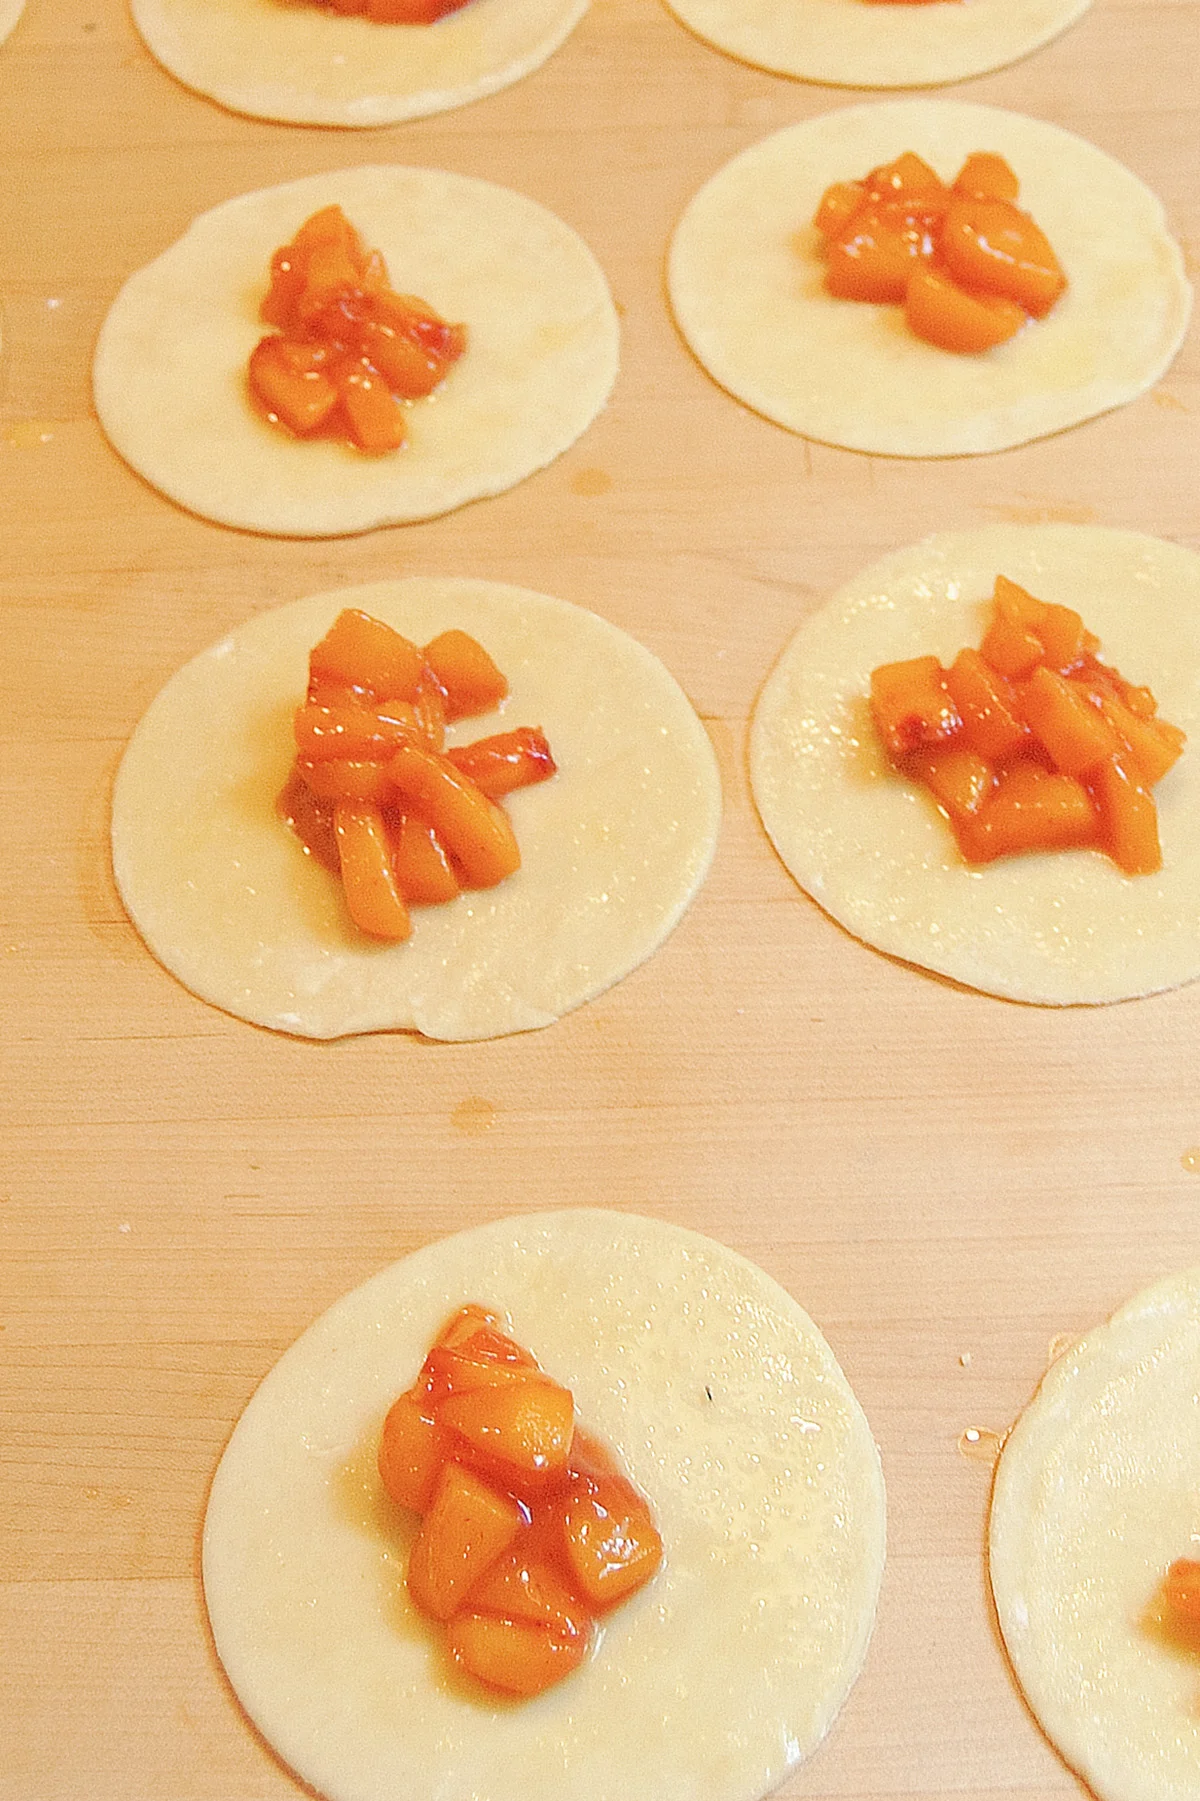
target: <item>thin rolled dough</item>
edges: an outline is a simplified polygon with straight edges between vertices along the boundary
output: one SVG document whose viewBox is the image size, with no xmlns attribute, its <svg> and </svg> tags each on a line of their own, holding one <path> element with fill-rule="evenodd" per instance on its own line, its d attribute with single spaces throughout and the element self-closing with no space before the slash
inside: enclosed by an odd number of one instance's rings
<svg viewBox="0 0 1200 1801">
<path fill-rule="evenodd" d="M 748 148 L 713 176 L 686 207 L 672 238 L 667 269 L 671 301 L 681 333 L 708 373 L 735 397 L 792 432 L 849 449 L 907 457 L 989 453 L 1064 429 L 1137 397 L 1164 373 L 1182 340 L 1190 314 L 1191 289 L 1158 199 L 1127 169 L 1087 141 L 1045 122 L 998 109 L 939 99 L 904 99 L 846 108 L 796 124 Z M 950 181 L 973 149 L 1000 152 L 1019 177 L 1021 206 L 1032 214 L 1054 247 L 1071 285 L 1049 315 L 989 352 L 966 356 L 937 349 L 908 330 L 902 308 L 833 298 L 823 287 L 824 265 L 813 217 L 824 190 L 834 182 L 858 178 L 909 149 Z"/>
<path fill-rule="evenodd" d="M 586 11 L 588 0 L 476 0 L 429 26 L 379 24 L 330 12 L 305 0 L 132 0 L 133 20 L 153 56 L 183 84 L 237 112 L 290 123 L 351 127 L 375 127 L 448 110 L 491 94 L 532 72 L 556 50 Z"/>
<path fill-rule="evenodd" d="M 753 791 L 765 827 L 795 880 L 846 929 L 878 949 L 995 995 L 1052 1005 L 1116 1002 L 1200 977 L 1200 557 L 1172 544 L 1127 531 L 1067 526 L 1001 526 L 938 536 L 892 554 L 854 578 L 802 625 L 763 688 L 751 723 L 750 762 Z M 892 769 L 877 741 L 868 708 L 869 674 L 879 664 L 932 653 L 948 664 L 961 647 L 980 643 L 996 573 L 1003 573 L 1038 596 L 1076 608 L 1101 639 L 1101 655 L 1131 680 L 1151 686 L 1164 717 L 1187 731 L 1190 744 L 1155 792 L 1165 866 L 1154 876 L 1126 877 L 1098 850 L 1009 857 L 981 869 L 967 866 L 931 796 Z"/>
<path fill-rule="evenodd" d="M 558 456 L 582 434 L 608 398 L 618 367 L 618 325 L 604 276 L 584 242 L 556 216 L 522 195 L 467 176 L 388 164 L 336 170 L 241 196 L 200 215 L 173 246 L 126 281 L 104 321 L 94 360 L 94 394 L 100 421 L 115 449 L 151 484 L 197 514 L 245 530 L 299 537 L 335 536 L 430 517 L 511 487 Z M 372 458 L 331 440 L 300 441 L 258 416 L 247 399 L 246 361 L 266 329 L 259 316 L 271 256 L 312 213 L 339 203 L 368 246 L 383 252 L 395 290 L 420 296 L 448 320 L 467 325 L 468 349 L 433 395 L 412 406 L 410 442 L 400 451 Z"/>
<path fill-rule="evenodd" d="M 630 636 L 580 607 L 527 590 L 476 580 L 416 577 L 317 595 L 252 618 L 177 672 L 148 709 L 125 751 L 113 791 L 113 867 L 125 905 L 149 948 L 193 993 L 242 1018 L 299 1036 L 325 1038 L 385 1029 L 412 1029 L 444 1041 L 478 1039 L 543 1026 L 606 989 L 651 955 L 677 923 L 707 875 L 720 819 L 720 789 L 714 754 L 698 717 L 663 664 Z M 413 909 L 413 937 L 393 946 L 362 936 L 349 922 L 336 878 L 312 862 L 277 814 L 276 802 L 292 760 L 291 714 L 306 690 L 308 653 L 343 607 L 361 607 L 421 643 L 454 626 L 477 636 L 505 673 L 512 691 L 498 714 L 457 722 L 449 738 L 460 743 L 520 724 L 544 727 L 560 770 L 551 781 L 507 797 L 523 860 L 519 872 L 492 890 L 465 892 L 450 904 Z"/>
<path fill-rule="evenodd" d="M 824 1338 L 788 1294 L 756 1266 L 707 1238 L 658 1221 L 601 1211 L 566 1211 L 498 1221 L 430 1246 L 379 1274 L 326 1312 L 273 1368 L 239 1421 L 214 1479 L 203 1536 L 204 1589 L 219 1654 L 250 1718 L 299 1775 L 332 1801 L 625 1801 L 757 1801 L 820 1742 L 855 1679 L 870 1635 L 884 1559 L 884 1493 L 879 1458 L 866 1421 Z M 530 1703 L 490 1705 L 443 1683 L 438 1653 L 403 1589 L 404 1554 L 415 1521 L 386 1504 L 373 1463 L 379 1430 L 389 1402 L 413 1380 L 433 1334 L 454 1309 L 472 1298 L 508 1313 L 514 1333 L 575 1396 L 581 1420 L 611 1445 L 651 1503 L 665 1543 L 664 1565 L 650 1585 L 607 1621 L 593 1657 L 577 1674 Z"/>
<path fill-rule="evenodd" d="M 1145 1290 L 1056 1359 L 1005 1444 L 996 1471 L 989 1532 L 990 1577 L 1006 1646 L 1025 1696 L 1051 1740 L 1101 1801 L 1194 1801 L 1200 1782 L 1200 1653 L 1171 1634 L 1159 1604 L 1160 1585 L 1172 1560 L 1200 1557 L 1200 1269 L 1193 1268 Z"/>
</svg>

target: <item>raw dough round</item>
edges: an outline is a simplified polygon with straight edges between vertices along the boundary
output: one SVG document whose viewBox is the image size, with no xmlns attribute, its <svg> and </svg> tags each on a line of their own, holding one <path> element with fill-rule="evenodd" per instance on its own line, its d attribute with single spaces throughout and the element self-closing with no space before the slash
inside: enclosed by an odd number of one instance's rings
<svg viewBox="0 0 1200 1801">
<path fill-rule="evenodd" d="M 305 0 L 132 0 L 133 20 L 151 52 L 166 69 L 187 86 L 237 112 L 292 123 L 370 128 L 436 113 L 471 102 L 514 83 L 543 63 L 563 42 L 587 9 L 588 0 L 476 0 L 429 26 L 375 24 L 361 18 L 335 14 Z"/>
<path fill-rule="evenodd" d="M 765 827 L 796 882 L 849 931 L 879 949 L 987 992 L 1018 1000 L 1057 1005 L 1110 1002 L 1172 987 L 1200 976 L 1200 556 L 1141 534 L 1099 528 L 1001 526 L 933 537 L 870 566 L 802 625 L 767 682 L 757 703 L 750 737 L 751 786 Z M 950 828 L 927 792 L 895 773 L 878 744 L 867 706 L 870 672 L 881 663 L 932 653 L 948 664 L 962 646 L 980 644 L 996 574 L 1003 573 L 1041 598 L 1075 607 L 1101 639 L 1101 656 L 1130 680 L 1152 687 L 1162 715 L 1189 734 L 1184 756 L 1154 789 L 1165 865 L 1157 875 L 1126 877 L 1098 850 L 1019 855 L 975 870 L 961 860 Z"/>
<path fill-rule="evenodd" d="M 543 1026 L 609 987 L 651 955 L 674 928 L 708 873 L 719 823 L 721 787 L 705 729 L 667 669 L 639 643 L 592 613 L 540 593 L 484 581 L 417 577 L 315 595 L 251 619 L 176 673 L 150 706 L 126 749 L 113 792 L 114 872 L 127 909 L 150 949 L 191 991 L 240 1018 L 314 1039 L 405 1027 L 444 1041 L 477 1039 Z M 519 724 L 543 726 L 558 764 L 558 777 L 507 797 L 523 867 L 498 887 L 414 911 L 412 938 L 394 946 L 364 937 L 349 922 L 336 878 L 311 861 L 275 809 L 293 754 L 291 715 L 305 693 L 309 652 L 343 607 L 361 607 L 421 643 L 454 626 L 476 635 L 508 677 L 512 691 L 499 713 L 460 721 L 449 730 L 451 742 L 467 742 Z"/>
<path fill-rule="evenodd" d="M 861 1665 L 871 1630 L 884 1559 L 884 1482 L 870 1429 L 824 1338 L 788 1294 L 755 1265 L 709 1239 L 661 1222 L 603 1211 L 564 1211 L 496 1222 L 424 1248 L 337 1302 L 284 1356 L 251 1399 L 214 1477 L 204 1534 L 204 1586 L 218 1651 L 248 1715 L 297 1773 L 331 1801 L 428 1801 L 451 1796 L 483 1801 L 753 1801 L 781 1781 L 827 1732 Z M 402 1576 L 415 1520 L 386 1503 L 373 1465 L 379 1429 L 390 1401 L 413 1380 L 436 1329 L 467 1299 L 507 1311 L 515 1334 L 576 1397 L 581 1420 L 608 1442 L 650 1501 L 665 1543 L 664 1565 L 649 1587 L 608 1619 L 594 1656 L 578 1673 L 532 1702 L 491 1704 L 446 1687 L 429 1629 L 409 1605 Z"/>
<path fill-rule="evenodd" d="M 99 420 L 115 448 L 146 480 L 197 514 L 242 529 L 300 537 L 334 536 L 435 516 L 474 499 L 504 491 L 553 460 L 579 437 L 606 402 L 618 369 L 618 325 L 604 276 L 584 242 L 554 214 L 513 191 L 449 172 L 392 165 L 337 170 L 241 196 L 200 215 L 177 243 L 126 281 L 104 322 L 95 354 L 94 389 Z M 433 396 L 412 406 L 410 443 L 399 452 L 372 458 L 331 440 L 299 441 L 259 417 L 247 399 L 246 368 L 250 352 L 267 329 L 258 318 L 271 256 L 315 210 L 338 202 L 369 247 L 383 251 L 394 289 L 420 296 L 445 318 L 467 324 L 469 347 Z"/>
<path fill-rule="evenodd" d="M 1062 32 L 1088 8 L 1091 0 L 948 0 L 943 4 L 875 4 L 865 0 L 794 0 L 782 6 L 775 0 L 666 0 L 683 23 L 715 47 L 758 67 L 808 81 L 867 88 L 896 88 L 947 83 L 994 70 L 1023 57 Z"/>
<path fill-rule="evenodd" d="M 0 0 L 0 44 L 4 41 L 13 31 L 24 10 L 24 0 Z"/>
<path fill-rule="evenodd" d="M 670 245 L 668 276 L 671 301 L 681 333 L 711 376 L 736 397 L 792 432 L 847 448 L 901 457 L 993 452 L 1063 429 L 1132 399 L 1151 386 L 1168 367 L 1184 335 L 1192 301 L 1179 247 L 1167 232 L 1162 205 L 1133 174 L 1093 145 L 1051 124 L 996 109 L 936 99 L 907 99 L 846 108 L 787 128 L 741 153 L 715 175 L 687 206 Z M 914 336 L 900 308 L 832 298 L 826 291 L 819 236 L 811 222 L 824 190 L 913 149 L 950 181 L 970 151 L 1002 153 L 1020 179 L 1020 206 L 1031 213 L 1055 249 L 1071 285 L 1050 314 L 981 356 L 948 353 Z"/>
<path fill-rule="evenodd" d="M 1200 1779 L 1200 1654 L 1173 1636 L 1160 1603 L 1160 1586 L 1172 1560 L 1200 1557 L 1200 1412 L 1196 1380 L 1200 1364 L 1200 1269 L 1194 1268 L 1147 1289 L 1056 1360 L 1008 1439 L 996 1471 L 990 1529 L 990 1577 L 1004 1639 L 1024 1695 L 1050 1738 L 1101 1801 L 1194 1801 Z"/>
</svg>

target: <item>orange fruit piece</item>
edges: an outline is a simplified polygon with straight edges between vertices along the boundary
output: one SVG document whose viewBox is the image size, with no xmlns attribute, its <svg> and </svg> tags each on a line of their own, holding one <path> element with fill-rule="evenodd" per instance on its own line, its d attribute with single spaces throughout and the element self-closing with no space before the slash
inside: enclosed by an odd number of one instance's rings
<svg viewBox="0 0 1200 1801">
<path fill-rule="evenodd" d="M 520 854 L 509 820 L 501 808 L 481 793 L 446 757 L 412 744 L 402 744 L 388 766 L 388 775 L 406 811 L 410 806 L 430 822 L 468 887 L 491 888 L 520 867 Z"/>
<path fill-rule="evenodd" d="M 1012 338 L 1027 322 L 1028 316 L 1023 307 L 1005 296 L 965 289 L 932 264 L 917 267 L 908 280 L 904 298 L 906 321 L 915 335 L 940 348 L 963 354 L 984 352 Z"/>
<path fill-rule="evenodd" d="M 947 211 L 938 244 L 951 275 L 965 286 L 1008 297 L 1036 318 L 1044 317 L 1067 287 L 1065 276 L 1046 237 L 1032 219 L 1010 201 L 994 198 L 955 197 Z"/>
<path fill-rule="evenodd" d="M 614 1606 L 643 1586 L 657 1570 L 662 1557 L 662 1542 L 646 1502 L 620 1477 L 592 1477 L 580 1474 L 570 1485 L 563 1511 L 563 1532 L 568 1562 L 583 1597 L 599 1612 Z"/>
<path fill-rule="evenodd" d="M 946 687 L 943 671 L 936 657 L 924 656 L 877 667 L 872 673 L 870 701 L 876 728 L 890 756 L 897 759 L 917 749 L 946 742 L 961 728 L 962 721 Z"/>
<path fill-rule="evenodd" d="M 1170 1564 L 1164 1583 L 1164 1594 L 1167 1605 L 1179 1620 L 1191 1626 L 1200 1626 L 1200 1561 L 1182 1558 Z"/>
<path fill-rule="evenodd" d="M 443 1467 L 411 1551 L 407 1580 L 411 1595 L 421 1610 L 439 1621 L 449 1620 L 474 1585 L 510 1545 L 524 1526 L 525 1516 L 518 1503 L 469 1470 L 451 1461 Z"/>
<path fill-rule="evenodd" d="M 392 865 L 387 831 L 381 810 L 367 801 L 341 801 L 336 806 L 334 820 L 346 906 L 354 923 L 368 935 L 392 941 L 403 941 L 412 931 L 407 906 L 396 882 Z"/>
<path fill-rule="evenodd" d="M 855 213 L 843 233 L 828 244 L 824 285 L 835 297 L 880 303 L 903 301 L 913 269 L 933 254 L 933 240 L 926 225 L 912 217 L 903 201 L 869 201 Z"/>
<path fill-rule="evenodd" d="M 385 1418 L 378 1454 L 378 1469 L 385 1490 L 396 1504 L 424 1514 L 429 1505 L 449 1448 L 449 1437 L 425 1408 L 415 1391 L 409 1390 L 397 1398 Z"/>
<path fill-rule="evenodd" d="M 538 1373 L 535 1377 L 522 1372 L 519 1377 L 450 1393 L 437 1407 L 438 1422 L 460 1435 L 470 1448 L 484 1454 L 492 1463 L 510 1468 L 517 1478 L 528 1475 L 547 1476 L 565 1468 L 575 1419 L 571 1393 Z"/>
<path fill-rule="evenodd" d="M 572 1673 L 582 1663 L 587 1651 L 587 1637 L 558 1636 L 538 1624 L 476 1612 L 463 1612 L 451 1620 L 447 1634 L 447 1646 L 454 1663 L 487 1686 L 519 1697 L 530 1698 Z"/>
<path fill-rule="evenodd" d="M 544 734 L 540 728 L 521 727 L 509 732 L 477 740 L 470 745 L 450 748 L 446 754 L 455 767 L 468 776 L 490 799 L 498 799 L 510 792 L 548 779 L 556 773 L 556 765 Z"/>
<path fill-rule="evenodd" d="M 1089 771 L 1088 785 L 1099 811 L 1102 843 L 1119 868 L 1127 875 L 1152 874 L 1163 866 L 1154 798 L 1138 776 L 1132 759 L 1123 753 L 1114 753 Z"/>
<path fill-rule="evenodd" d="M 349 608 L 342 611 L 323 639 L 313 648 L 309 659 L 310 679 L 328 681 L 368 692 L 377 698 L 415 701 L 424 665 L 421 650 L 393 628 L 359 609 Z"/>
<path fill-rule="evenodd" d="M 459 630 L 450 630 L 441 634 L 424 647 L 425 660 L 443 690 L 447 721 L 489 711 L 508 695 L 509 689 L 507 680 L 482 645 L 467 633 Z"/>
</svg>

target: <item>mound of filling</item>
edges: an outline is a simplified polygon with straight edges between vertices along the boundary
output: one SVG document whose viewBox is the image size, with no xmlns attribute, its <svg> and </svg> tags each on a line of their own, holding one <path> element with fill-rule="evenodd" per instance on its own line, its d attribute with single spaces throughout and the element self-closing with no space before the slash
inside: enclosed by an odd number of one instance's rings
<svg viewBox="0 0 1200 1801">
<path fill-rule="evenodd" d="M 1066 278 L 1049 243 L 1033 219 L 1016 205 L 1020 184 L 1005 158 L 990 152 L 973 152 L 949 187 L 917 154 L 907 152 L 858 181 L 836 182 L 824 193 L 813 222 L 825 241 L 827 291 L 840 298 L 903 305 L 908 326 L 918 336 L 943 349 L 963 353 L 983 352 L 1013 337 L 1032 318 L 1044 318 L 1067 287 Z"/>
<path fill-rule="evenodd" d="M 402 940 L 411 932 L 409 905 L 452 901 L 462 889 L 493 887 L 520 867 L 520 853 L 501 796 L 552 776 L 557 768 L 541 728 L 522 727 L 447 749 L 446 723 L 490 711 L 507 696 L 508 681 L 476 639 L 458 630 L 445 631 L 421 649 L 385 623 L 357 609 L 345 609 L 310 654 L 308 693 L 293 720 L 297 754 L 278 805 L 310 855 L 341 878 L 349 914 L 360 930 L 379 939 Z"/>
<path fill-rule="evenodd" d="M 981 864 L 1017 852 L 1091 846 L 1105 851 L 1127 875 L 1153 873 L 1162 863 L 1152 786 L 1172 767 L 1183 749 L 1186 734 L 1158 716 L 1152 691 L 1132 684 L 1098 658 L 1099 642 L 1072 608 L 1041 601 L 1003 576 L 996 577 L 991 621 L 979 650 L 964 648 L 947 669 L 932 655 L 879 666 L 871 675 L 871 707 L 876 729 L 893 765 L 928 788 L 949 821 L 966 861 Z"/>
<path fill-rule="evenodd" d="M 338 204 L 317 211 L 271 259 L 269 288 L 260 310 L 264 321 L 278 329 L 258 342 L 249 360 L 248 379 L 252 398 L 270 422 L 299 437 L 334 437 L 372 454 L 393 451 L 405 444 L 407 403 L 431 394 L 466 348 L 466 327 L 448 324 L 421 299 L 392 292 L 384 259 L 378 250 L 368 250 Z"/>
<path fill-rule="evenodd" d="M 466 4 L 468 0 L 313 0 L 323 9 L 343 16 L 360 16 L 379 23 L 428 24 Z"/>
<path fill-rule="evenodd" d="M 530 1353 L 501 1330 L 497 1315 L 470 1303 L 445 1325 L 426 1358 L 417 1382 L 394 1402 L 384 1421 L 378 1456 L 379 1474 L 391 1500 L 423 1516 L 410 1556 L 406 1585 L 418 1609 L 441 1629 L 453 1665 L 489 1688 L 523 1698 L 539 1693 L 575 1670 L 586 1656 L 596 1621 L 641 1588 L 659 1567 L 663 1547 L 649 1507 L 604 1449 L 576 1426 L 572 1394 L 545 1374 Z"/>
</svg>

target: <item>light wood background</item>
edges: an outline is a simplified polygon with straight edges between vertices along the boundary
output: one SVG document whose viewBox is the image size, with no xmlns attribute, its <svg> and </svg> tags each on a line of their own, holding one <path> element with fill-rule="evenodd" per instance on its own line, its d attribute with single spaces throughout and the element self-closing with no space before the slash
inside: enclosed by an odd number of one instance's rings
<svg viewBox="0 0 1200 1801">
<path fill-rule="evenodd" d="M 986 459 L 905 463 L 808 445 L 743 410 L 699 372 L 672 328 L 662 295 L 664 243 L 687 197 L 730 155 L 774 129 L 857 98 L 743 68 L 691 38 L 655 0 L 598 0 L 562 51 L 516 88 L 441 118 L 362 134 L 278 126 L 235 117 L 180 88 L 145 52 L 117 0 L 34 0 L 0 55 L 2 376 L 0 419 L 3 601 L 0 1288 L 0 1658 L 0 1796 L 10 1801 L 282 1801 L 301 1792 L 240 1716 L 207 1639 L 196 1557 L 207 1483 L 238 1410 L 281 1351 L 335 1296 L 430 1238 L 493 1217 L 576 1202 L 646 1212 L 714 1234 L 766 1266 L 821 1323 L 861 1398 L 882 1448 L 890 1496 L 890 1557 L 878 1626 L 862 1678 L 828 1742 L 782 1791 L 791 1797 L 1049 1801 L 1081 1792 L 1022 1708 L 989 1615 L 982 1547 L 990 1469 L 957 1448 L 964 1427 L 1004 1428 L 1038 1381 L 1052 1336 L 1084 1329 L 1149 1280 L 1200 1258 L 1200 987 L 1102 1010 L 1028 1009 L 962 991 L 863 949 L 802 896 L 777 862 L 748 801 L 743 748 L 754 693 L 801 616 L 874 556 L 932 531 L 1003 520 L 1104 522 L 1200 545 L 1200 362 L 1196 331 L 1160 387 L 1130 407 L 1053 439 Z M 615 990 L 545 1032 L 459 1048 L 382 1035 L 329 1045 L 294 1042 L 225 1017 L 178 987 L 144 950 L 116 900 L 106 847 L 109 783 L 131 726 L 174 668 L 251 612 L 324 588 L 415 571 L 510 579 L 596 609 L 663 657 L 712 730 L 728 806 L 712 878 L 667 947 Z M 186 515 L 136 479 L 103 441 L 89 404 L 89 354 L 122 278 L 175 239 L 195 213 L 239 192 L 329 167 L 385 158 L 446 167 L 518 187 L 569 220 L 599 254 L 624 318 L 623 370 L 610 407 L 567 456 L 511 493 L 431 523 L 318 544 L 242 536 Z M 1200 255 L 1200 0 L 1099 0 L 1076 28 L 1020 65 L 945 91 L 1039 115 L 1079 132 L 1131 166 L 1162 196 L 1177 233 Z"/>
</svg>

